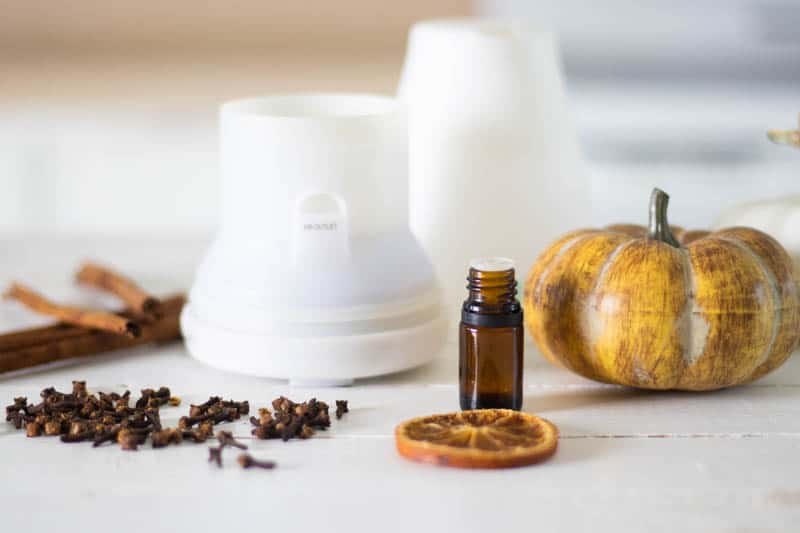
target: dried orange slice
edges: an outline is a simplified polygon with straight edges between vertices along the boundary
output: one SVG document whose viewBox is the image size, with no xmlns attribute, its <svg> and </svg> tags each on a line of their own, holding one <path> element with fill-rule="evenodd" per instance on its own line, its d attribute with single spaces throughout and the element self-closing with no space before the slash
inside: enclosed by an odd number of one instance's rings
<svg viewBox="0 0 800 533">
<path fill-rule="evenodd" d="M 555 452 L 558 440 L 558 429 L 551 422 L 527 413 L 503 409 L 488 409 L 427 416 L 409 420 L 398 425 L 395 432 L 397 450 L 402 456 L 417 461 L 463 468 L 504 468 L 528 465 L 544 460 Z"/>
</svg>

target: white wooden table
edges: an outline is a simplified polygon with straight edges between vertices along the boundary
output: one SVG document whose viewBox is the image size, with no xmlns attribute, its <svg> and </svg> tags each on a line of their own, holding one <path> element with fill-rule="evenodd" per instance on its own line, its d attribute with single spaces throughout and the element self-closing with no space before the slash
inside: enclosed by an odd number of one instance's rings
<svg viewBox="0 0 800 533">
<path fill-rule="evenodd" d="M 0 378 L 0 401 L 4 406 L 21 394 L 35 399 L 44 386 L 68 389 L 72 379 L 85 379 L 90 387 L 120 390 L 166 385 L 184 400 L 180 407 L 162 409 L 162 419 L 169 425 L 212 393 L 266 407 L 279 394 L 295 399 L 350 400 L 351 412 L 308 441 L 260 441 L 251 439 L 247 420 L 228 425 L 238 437 L 247 441 L 253 455 L 279 462 L 274 471 L 243 470 L 235 463 L 236 451 L 225 451 L 223 470 L 206 462 L 208 445 L 187 443 L 165 449 L 124 452 L 114 445 L 95 449 L 86 443 L 66 445 L 53 438 L 29 438 L 6 423 L 0 424 L 0 531 L 105 531 L 109 532 L 198 531 L 584 531 L 755 532 L 800 530 L 800 361 L 796 358 L 757 384 L 709 394 L 646 393 L 593 383 L 551 366 L 528 348 L 524 409 L 548 418 L 561 428 L 559 451 L 550 461 L 533 467 L 501 471 L 467 471 L 414 464 L 396 455 L 392 430 L 398 422 L 417 415 L 457 410 L 456 347 L 451 344 L 432 365 L 407 373 L 360 382 L 349 388 L 292 388 L 283 382 L 217 372 L 191 359 L 180 344 L 93 358 L 67 366 Z M 82 259 L 90 257 L 110 262 L 157 292 L 186 287 L 203 245 L 202 239 L 66 239 L 0 237 L 0 283 L 21 279 L 57 298 L 89 304 L 99 298 L 72 287 L 70 275 Z M 43 322 L 12 303 L 1 303 L 0 331 Z"/>
</svg>

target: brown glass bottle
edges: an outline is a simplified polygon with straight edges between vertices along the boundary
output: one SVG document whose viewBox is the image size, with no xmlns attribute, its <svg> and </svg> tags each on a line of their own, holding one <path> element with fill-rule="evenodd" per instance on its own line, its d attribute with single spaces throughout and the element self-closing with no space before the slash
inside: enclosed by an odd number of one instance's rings
<svg viewBox="0 0 800 533">
<path fill-rule="evenodd" d="M 522 309 L 516 297 L 516 284 L 514 266 L 511 260 L 500 258 L 473 260 L 470 265 L 467 288 L 470 294 L 463 304 L 459 335 L 460 358 L 459 362 L 460 404 L 462 409 L 503 408 L 519 410 L 522 405 L 523 339 Z"/>
</svg>

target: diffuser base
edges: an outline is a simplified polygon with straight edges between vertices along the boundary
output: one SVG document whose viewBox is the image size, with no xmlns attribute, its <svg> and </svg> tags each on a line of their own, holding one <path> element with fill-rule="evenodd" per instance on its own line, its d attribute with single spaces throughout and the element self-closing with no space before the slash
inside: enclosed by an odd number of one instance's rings
<svg viewBox="0 0 800 533">
<path fill-rule="evenodd" d="M 413 368 L 428 362 L 438 354 L 446 339 L 446 322 L 441 315 L 413 327 L 349 336 L 345 335 L 309 338 L 288 337 L 239 331 L 218 327 L 199 318 L 189 302 L 181 314 L 181 325 L 186 345 L 192 356 L 210 366 L 228 371 L 272 378 L 287 379 L 293 384 L 324 386 L 350 385 L 354 379 L 370 377 L 393 373 Z"/>
</svg>

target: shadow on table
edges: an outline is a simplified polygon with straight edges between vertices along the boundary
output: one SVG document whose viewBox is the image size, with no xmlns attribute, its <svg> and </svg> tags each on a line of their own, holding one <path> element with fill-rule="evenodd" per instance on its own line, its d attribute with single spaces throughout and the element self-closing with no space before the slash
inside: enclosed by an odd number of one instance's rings
<svg viewBox="0 0 800 533">
<path fill-rule="evenodd" d="M 620 386 L 599 384 L 595 386 L 567 388 L 527 390 L 524 397 L 523 410 L 533 413 L 545 413 L 603 406 L 609 404 L 624 402 L 632 404 L 647 402 L 649 406 L 659 403 L 690 399 L 694 402 L 717 400 L 724 398 L 732 400 L 742 399 L 744 394 L 750 397 L 764 393 L 769 393 L 773 386 L 761 386 L 757 384 L 749 384 L 712 391 L 641 390 Z M 782 395 L 800 395 L 800 387 L 783 387 Z"/>
<path fill-rule="evenodd" d="M 609 387 L 564 389 L 541 392 L 529 392 L 524 396 L 523 405 L 523 410 L 534 413 L 540 413 L 545 414 L 551 412 L 584 408 L 623 401 L 634 401 L 649 394 L 648 391 L 640 391 L 623 387 L 607 386 Z"/>
</svg>

